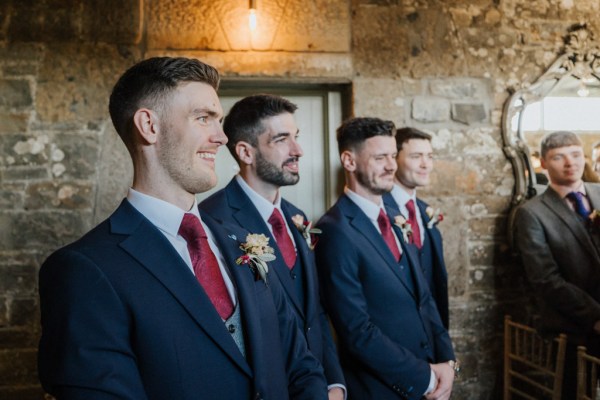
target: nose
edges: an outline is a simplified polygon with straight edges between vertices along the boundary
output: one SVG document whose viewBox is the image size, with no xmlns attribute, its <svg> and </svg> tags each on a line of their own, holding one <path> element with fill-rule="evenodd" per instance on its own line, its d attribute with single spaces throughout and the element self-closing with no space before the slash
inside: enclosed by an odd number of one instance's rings
<svg viewBox="0 0 600 400">
<path fill-rule="evenodd" d="M 290 153 L 293 156 L 298 157 L 302 157 L 303 155 L 303 150 L 299 142 L 295 139 L 293 139 Z"/>
<path fill-rule="evenodd" d="M 386 170 L 391 172 L 395 172 L 397 168 L 397 165 L 395 157 L 391 156 L 387 156 L 389 157 L 386 157 L 386 161 L 387 161 L 385 166 Z"/>
<path fill-rule="evenodd" d="M 223 130 L 222 126 L 220 122 L 216 122 L 216 126 L 215 131 L 211 137 L 211 141 L 219 146 L 225 145 L 228 141 L 228 139 Z"/>
</svg>

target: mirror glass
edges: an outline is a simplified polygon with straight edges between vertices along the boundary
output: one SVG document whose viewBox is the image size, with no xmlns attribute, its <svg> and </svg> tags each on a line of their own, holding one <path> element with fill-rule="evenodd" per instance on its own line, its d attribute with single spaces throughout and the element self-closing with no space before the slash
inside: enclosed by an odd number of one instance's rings
<svg viewBox="0 0 600 400">
<path fill-rule="evenodd" d="M 502 129 L 506 155 L 511 161 L 515 175 L 515 189 L 508 224 L 509 238 L 512 242 L 512 221 L 516 207 L 524 201 L 542 192 L 548 184 L 548 179 L 540 164 L 539 155 L 541 139 L 550 132 L 565 130 L 576 133 L 583 142 L 584 152 L 590 168 L 584 176 L 584 180 L 594 180 L 600 178 L 591 171 L 594 167 L 600 172 L 600 49 L 585 24 L 577 24 L 569 29 L 566 36 L 564 49 L 547 71 L 534 83 L 521 83 L 519 87 L 512 90 L 512 94 L 505 104 Z"/>
</svg>

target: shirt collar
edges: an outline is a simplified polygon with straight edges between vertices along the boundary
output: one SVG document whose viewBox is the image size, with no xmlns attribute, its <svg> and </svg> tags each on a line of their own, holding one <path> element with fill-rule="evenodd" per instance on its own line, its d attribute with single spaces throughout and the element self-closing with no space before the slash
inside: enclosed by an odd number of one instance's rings
<svg viewBox="0 0 600 400">
<path fill-rule="evenodd" d="M 382 202 L 378 205 L 354 192 L 346 186 L 344 189 L 344 193 L 365 213 L 370 220 L 375 221 L 378 219 L 380 212 L 383 208 L 383 204 Z"/>
<path fill-rule="evenodd" d="M 127 195 L 128 201 L 153 224 L 161 230 L 173 236 L 177 236 L 181 223 L 186 212 L 180 208 L 170 203 L 152 196 L 142 193 L 130 188 Z M 187 212 L 195 215 L 201 220 L 197 205 L 197 201 L 195 199 L 192 208 Z"/>
<path fill-rule="evenodd" d="M 274 210 L 276 207 L 283 214 L 281 207 L 281 197 L 278 191 L 274 204 L 270 202 L 250 187 L 240 175 L 236 175 L 235 178 L 237 182 L 256 208 L 264 221 L 268 221 Z"/>
<path fill-rule="evenodd" d="M 413 200 L 416 206 L 416 190 L 413 190 L 412 196 L 403 188 L 399 184 L 394 184 L 391 193 L 392 196 L 398 205 L 402 208 L 404 208 L 409 200 Z"/>
<path fill-rule="evenodd" d="M 551 188 L 558 193 L 560 197 L 564 199 L 569 193 L 574 192 L 578 192 L 584 195 L 585 196 L 587 196 L 584 183 L 583 184 L 583 180 L 580 185 L 577 189 L 573 190 L 561 186 L 550 184 Z"/>
</svg>

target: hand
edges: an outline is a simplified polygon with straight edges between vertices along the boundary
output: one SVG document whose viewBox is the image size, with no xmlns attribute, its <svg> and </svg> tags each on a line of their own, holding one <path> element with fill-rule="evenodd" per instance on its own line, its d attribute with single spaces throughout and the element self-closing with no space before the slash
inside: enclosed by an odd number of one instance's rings
<svg viewBox="0 0 600 400">
<path fill-rule="evenodd" d="M 598 321 L 596 321 L 594 325 L 594 331 L 596 334 L 600 334 L 600 320 Z"/>
<path fill-rule="evenodd" d="M 344 400 L 344 391 L 342 388 L 338 387 L 332 387 L 328 392 L 328 399 L 331 400 Z"/>
<path fill-rule="evenodd" d="M 446 362 L 445 363 L 435 364 L 430 364 L 431 369 L 432 369 L 436 376 L 437 382 L 436 386 L 433 391 L 424 397 L 428 400 L 448 400 L 451 394 L 454 378 L 454 371 L 452 367 Z"/>
</svg>

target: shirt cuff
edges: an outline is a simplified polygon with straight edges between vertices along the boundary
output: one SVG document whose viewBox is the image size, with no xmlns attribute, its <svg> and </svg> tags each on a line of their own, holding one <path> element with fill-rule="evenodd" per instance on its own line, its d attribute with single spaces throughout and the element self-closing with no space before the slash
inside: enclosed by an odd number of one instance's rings
<svg viewBox="0 0 600 400">
<path fill-rule="evenodd" d="M 344 400 L 348 399 L 347 398 L 347 391 L 345 386 L 341 384 L 336 384 L 338 383 L 334 384 L 328 385 L 328 390 L 330 390 L 333 388 L 334 388 L 338 387 L 342 389 L 344 393 Z"/>
<path fill-rule="evenodd" d="M 430 378 L 429 385 L 426 391 L 423 395 L 426 395 L 432 392 L 433 392 L 436 387 L 437 378 L 435 373 L 434 372 L 432 368 Z"/>
</svg>

